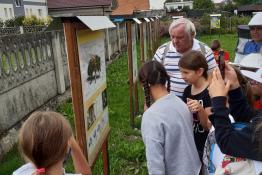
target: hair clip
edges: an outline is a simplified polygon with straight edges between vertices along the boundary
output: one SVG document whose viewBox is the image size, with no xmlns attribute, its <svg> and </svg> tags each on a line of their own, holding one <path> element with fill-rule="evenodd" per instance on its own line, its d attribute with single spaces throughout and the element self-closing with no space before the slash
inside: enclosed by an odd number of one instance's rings
<svg viewBox="0 0 262 175">
<path fill-rule="evenodd" d="M 45 168 L 39 168 L 35 170 L 37 171 L 35 172 L 40 173 L 45 173 Z"/>
</svg>

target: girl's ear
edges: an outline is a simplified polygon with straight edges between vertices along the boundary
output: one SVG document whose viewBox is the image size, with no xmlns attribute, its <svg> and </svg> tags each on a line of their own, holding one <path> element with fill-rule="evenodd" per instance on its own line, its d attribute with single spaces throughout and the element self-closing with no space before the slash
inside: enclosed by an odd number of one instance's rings
<svg viewBox="0 0 262 175">
<path fill-rule="evenodd" d="M 196 71 L 197 75 L 202 76 L 204 71 L 204 68 L 200 68 Z"/>
</svg>

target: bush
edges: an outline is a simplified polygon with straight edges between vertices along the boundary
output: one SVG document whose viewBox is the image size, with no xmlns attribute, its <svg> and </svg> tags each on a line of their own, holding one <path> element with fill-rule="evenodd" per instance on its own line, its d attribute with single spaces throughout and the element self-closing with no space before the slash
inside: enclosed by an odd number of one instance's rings
<svg viewBox="0 0 262 175">
<path fill-rule="evenodd" d="M 225 34 L 236 33 L 237 31 L 237 26 L 240 25 L 247 25 L 251 18 L 248 16 L 232 16 L 230 17 L 222 15 L 220 18 L 220 29 L 212 29 L 212 33 L 219 34 L 217 33 Z M 210 31 L 210 14 L 205 14 L 201 17 L 200 21 L 200 25 L 196 26 L 197 31 L 203 34 L 208 34 Z"/>
<path fill-rule="evenodd" d="M 7 27 L 14 27 L 15 26 L 15 22 L 14 18 L 10 19 L 9 19 L 4 22 L 4 26 Z"/>
<path fill-rule="evenodd" d="M 23 22 L 23 26 L 30 26 L 41 25 L 45 25 L 45 24 L 44 20 L 40 19 L 33 15 L 34 16 L 26 17 L 24 18 Z"/>
<path fill-rule="evenodd" d="M 23 24 L 23 20 L 26 18 L 23 16 L 17 16 L 19 17 L 15 17 L 14 21 L 14 25 L 17 26 L 22 26 Z"/>
</svg>

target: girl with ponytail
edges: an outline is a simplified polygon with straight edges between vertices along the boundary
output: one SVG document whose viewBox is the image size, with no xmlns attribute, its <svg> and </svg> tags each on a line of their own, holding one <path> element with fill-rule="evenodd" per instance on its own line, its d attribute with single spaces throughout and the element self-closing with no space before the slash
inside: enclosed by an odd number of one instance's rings
<svg viewBox="0 0 262 175">
<path fill-rule="evenodd" d="M 174 95 L 169 93 L 170 89 L 170 79 L 164 67 L 158 61 L 151 61 L 144 64 L 139 71 L 139 80 L 143 87 L 145 95 L 146 103 L 148 108 L 143 115 L 141 127 L 141 131 L 146 150 L 147 163 L 149 174 L 163 174 L 170 175 L 168 174 L 185 175 L 199 175 L 201 165 L 194 142 L 192 127 L 192 115 L 186 105 L 182 100 Z"/>
<path fill-rule="evenodd" d="M 66 158 L 71 154 L 73 161 L 76 173 L 84 175 L 90 175 L 91 171 L 87 161 L 84 156 L 79 146 L 73 136 L 71 128 L 68 122 L 61 114 L 54 112 L 35 112 L 26 120 L 21 129 L 19 133 L 19 148 L 22 154 L 26 161 L 31 162 L 24 165 L 14 172 L 13 171 L 13 175 L 69 175 L 64 172 L 63 164 Z"/>
</svg>

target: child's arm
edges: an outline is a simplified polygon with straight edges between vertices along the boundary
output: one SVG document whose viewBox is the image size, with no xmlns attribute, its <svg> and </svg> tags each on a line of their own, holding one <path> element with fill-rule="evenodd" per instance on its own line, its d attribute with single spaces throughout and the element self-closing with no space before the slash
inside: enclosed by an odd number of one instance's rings
<svg viewBox="0 0 262 175">
<path fill-rule="evenodd" d="M 220 73 L 219 69 L 216 68 L 213 73 L 212 81 L 209 87 L 209 93 L 212 99 L 212 110 L 213 114 L 209 116 L 209 118 L 215 128 L 215 132 L 216 140 L 218 144 L 221 151 L 226 154 L 237 157 L 242 157 L 254 160 L 262 161 L 262 156 L 260 152 L 256 149 L 256 145 L 253 139 L 253 134 L 254 122 L 248 124 L 248 126 L 240 130 L 235 130 L 232 125 L 228 116 L 230 111 L 226 107 L 227 96 L 226 96 L 231 85 L 229 81 L 225 84 Z"/>
<path fill-rule="evenodd" d="M 92 175 L 90 167 L 85 157 L 82 152 L 81 148 L 80 147 L 74 138 L 75 137 L 71 137 L 69 141 L 69 145 L 71 149 L 71 153 L 75 170 L 75 173 L 79 173 L 83 175 Z"/>
</svg>

